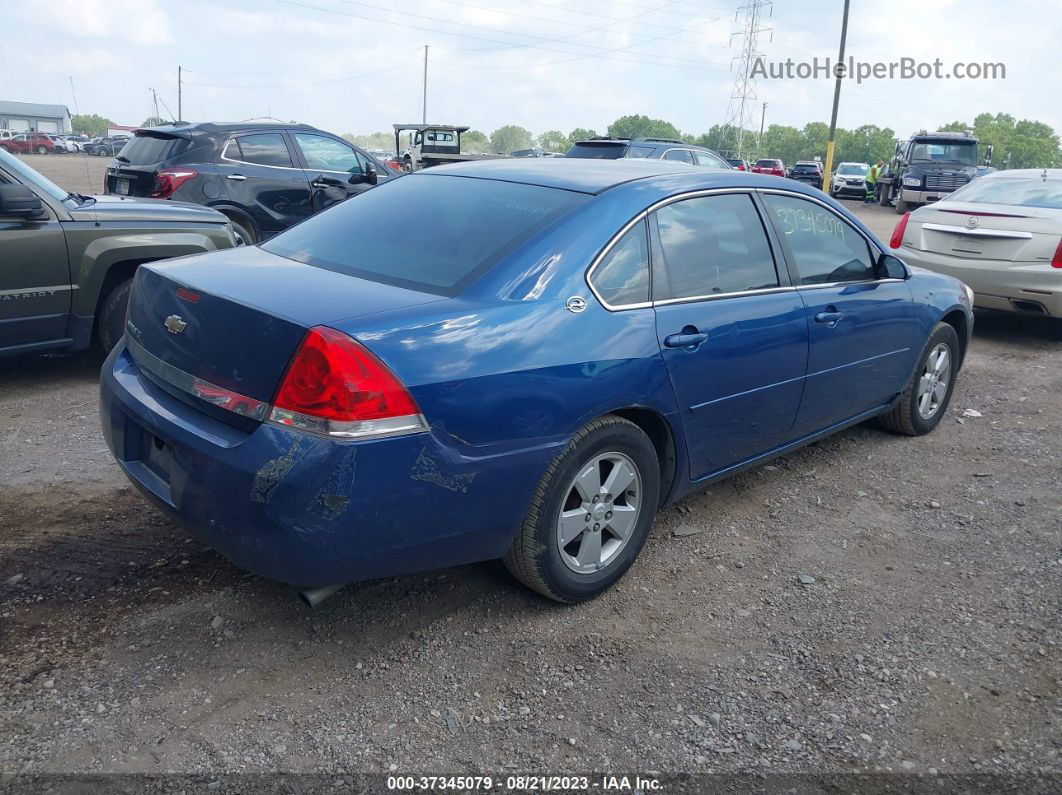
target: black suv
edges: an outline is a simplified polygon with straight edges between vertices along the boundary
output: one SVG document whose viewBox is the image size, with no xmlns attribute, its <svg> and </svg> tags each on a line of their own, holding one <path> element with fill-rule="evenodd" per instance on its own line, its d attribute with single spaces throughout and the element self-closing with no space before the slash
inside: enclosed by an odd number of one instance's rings
<svg viewBox="0 0 1062 795">
<path fill-rule="evenodd" d="M 385 164 L 342 138 L 305 124 L 193 123 L 178 122 L 157 127 L 138 129 L 107 170 L 105 190 L 108 194 L 178 200 L 212 207 L 230 218 L 240 243 L 255 244 L 338 202 L 395 175 Z"/>
<path fill-rule="evenodd" d="M 726 169 L 731 169 L 731 165 L 715 152 L 704 147 L 688 144 L 680 140 L 660 138 L 635 138 L 629 139 L 605 137 L 599 137 L 578 142 L 566 153 L 565 157 L 591 159 L 609 159 L 632 158 L 665 159 L 701 166 Z"/>
</svg>

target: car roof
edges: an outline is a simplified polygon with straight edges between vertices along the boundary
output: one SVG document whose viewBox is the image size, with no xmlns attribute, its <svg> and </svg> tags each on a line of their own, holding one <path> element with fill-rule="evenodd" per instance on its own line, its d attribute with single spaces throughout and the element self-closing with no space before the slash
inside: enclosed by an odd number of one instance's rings
<svg viewBox="0 0 1062 795">
<path fill-rule="evenodd" d="M 416 172 L 415 176 L 443 175 L 496 180 L 555 188 L 591 194 L 598 194 L 622 184 L 653 177 L 687 177 L 694 188 L 703 182 L 707 187 L 748 185 L 763 187 L 768 185 L 761 180 L 768 179 L 771 185 L 786 184 L 773 181 L 779 178 L 767 178 L 738 170 L 697 167 L 674 161 L 651 159 L 631 159 L 609 160 L 563 158 L 523 158 L 487 160 L 435 167 Z"/>
<path fill-rule="evenodd" d="M 297 123 L 267 122 L 257 122 L 175 122 L 149 127 L 137 128 L 139 129 L 156 131 L 173 134 L 182 132 L 193 133 L 197 132 L 206 133 L 225 133 L 250 130 L 307 130 L 318 131 L 311 125 Z"/>
<path fill-rule="evenodd" d="M 1062 179 L 1062 168 L 1042 168 L 1038 169 L 1026 169 L 998 170 L 985 175 L 978 179 L 1003 179 L 1007 178 L 1016 179 L 1045 179 L 1057 180 Z"/>
</svg>

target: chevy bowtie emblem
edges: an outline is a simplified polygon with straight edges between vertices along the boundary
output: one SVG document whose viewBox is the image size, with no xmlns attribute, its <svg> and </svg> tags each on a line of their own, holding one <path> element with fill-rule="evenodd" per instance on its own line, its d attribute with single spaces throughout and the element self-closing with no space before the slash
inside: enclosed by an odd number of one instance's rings
<svg viewBox="0 0 1062 795">
<path fill-rule="evenodd" d="M 179 316 L 174 314 L 167 317 L 164 322 L 164 325 L 169 332 L 175 335 L 183 332 L 188 324 Z"/>
</svg>

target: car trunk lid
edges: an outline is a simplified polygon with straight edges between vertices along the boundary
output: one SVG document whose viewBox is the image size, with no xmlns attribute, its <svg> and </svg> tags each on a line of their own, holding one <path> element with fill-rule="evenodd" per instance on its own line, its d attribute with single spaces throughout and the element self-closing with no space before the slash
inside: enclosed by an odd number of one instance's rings
<svg viewBox="0 0 1062 795">
<path fill-rule="evenodd" d="M 1057 212 L 1040 208 L 1003 205 L 966 204 L 958 202 L 948 202 L 921 209 L 913 216 L 904 236 L 905 242 L 913 248 L 967 259 L 1022 262 L 1050 262 L 1059 243 L 1060 236 Z"/>
<path fill-rule="evenodd" d="M 145 265 L 139 268 L 129 307 L 126 341 L 135 362 L 154 379 L 197 400 L 257 419 L 264 418 L 266 405 L 272 398 L 294 352 L 309 328 L 363 315 L 439 300 L 439 296 L 374 282 L 285 259 L 251 246 L 211 254 Z"/>
<path fill-rule="evenodd" d="M 193 144 L 191 134 L 183 130 L 173 130 L 140 129 L 136 131 L 132 139 L 125 144 L 108 169 L 105 180 L 105 192 L 109 194 L 144 197 L 151 197 L 157 173 L 164 164 L 186 152 Z"/>
</svg>

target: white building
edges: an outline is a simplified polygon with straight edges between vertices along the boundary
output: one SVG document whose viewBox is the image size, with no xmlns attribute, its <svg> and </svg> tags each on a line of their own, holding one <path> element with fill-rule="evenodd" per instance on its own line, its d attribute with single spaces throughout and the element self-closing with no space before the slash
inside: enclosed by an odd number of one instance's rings
<svg viewBox="0 0 1062 795">
<path fill-rule="evenodd" d="M 68 108 L 64 105 L 39 104 L 0 100 L 0 129 L 8 129 L 18 132 L 27 132 L 31 131 L 55 134 L 67 134 L 73 132 Z"/>
</svg>

